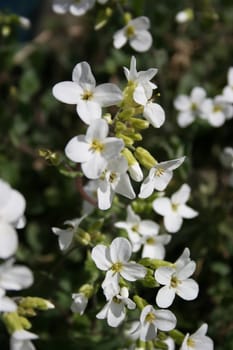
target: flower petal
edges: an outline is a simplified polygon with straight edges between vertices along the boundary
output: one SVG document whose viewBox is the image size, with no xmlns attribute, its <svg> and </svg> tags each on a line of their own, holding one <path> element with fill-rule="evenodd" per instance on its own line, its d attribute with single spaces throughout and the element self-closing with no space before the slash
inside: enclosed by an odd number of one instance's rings
<svg viewBox="0 0 233 350">
<path fill-rule="evenodd" d="M 18 238 L 17 234 L 15 230 L 12 226 L 7 223 L 0 221 L 0 258 L 3 259 L 9 258 L 11 256 L 15 253 L 18 247 Z"/>
<path fill-rule="evenodd" d="M 110 246 L 110 251 L 111 261 L 114 263 L 121 262 L 123 263 L 128 261 L 131 255 L 132 251 L 132 247 L 129 241 L 125 238 L 121 237 L 116 237 L 112 242 Z"/>
<path fill-rule="evenodd" d="M 169 215 L 172 214 L 172 207 L 170 199 L 166 197 L 162 197 L 154 200 L 152 204 L 154 211 L 163 216 Z"/>
<path fill-rule="evenodd" d="M 91 256 L 97 267 L 98 268 L 101 270 L 106 271 L 110 268 L 112 264 L 109 258 L 109 248 L 101 244 L 98 244 L 97 246 L 92 249 Z"/>
<path fill-rule="evenodd" d="M 74 68 L 72 74 L 72 80 L 78 85 L 85 91 L 91 91 L 95 88 L 96 84 L 96 82 L 91 70 L 90 65 L 86 62 L 85 61 L 77 64 Z"/>
<path fill-rule="evenodd" d="M 75 162 L 82 163 L 82 162 L 86 162 L 91 158 L 90 145 L 85 141 L 85 137 L 84 135 L 80 135 L 72 138 L 68 143 L 65 148 L 65 153 L 68 158 Z"/>
<path fill-rule="evenodd" d="M 177 295 L 179 295 L 182 299 L 187 300 L 194 300 L 197 296 L 199 291 L 199 287 L 197 283 L 197 282 L 192 279 L 187 279 L 183 281 L 181 282 L 183 283 L 179 283 L 176 290 Z"/>
<path fill-rule="evenodd" d="M 173 213 L 175 214 L 170 214 L 164 217 L 164 225 L 168 232 L 173 233 L 177 232 L 181 228 L 183 221 L 182 217 L 177 214 Z"/>
<path fill-rule="evenodd" d="M 122 93 L 120 89 L 119 89 L 117 85 L 110 83 L 106 83 L 98 86 L 96 88 L 94 92 L 94 100 L 99 103 L 102 107 L 106 107 L 114 105 L 119 103 L 122 99 Z"/>
<path fill-rule="evenodd" d="M 168 331 L 174 329 L 176 325 L 176 318 L 174 314 L 171 311 L 167 310 L 155 310 L 155 312 L 156 318 L 154 323 L 156 324 L 157 328 L 163 331 Z"/>
<path fill-rule="evenodd" d="M 149 50 L 152 45 L 153 40 L 151 35 L 148 31 L 144 30 L 141 31 L 136 33 L 136 35 L 129 40 L 130 45 L 135 51 L 140 52 L 144 52 L 148 50 Z"/>
<path fill-rule="evenodd" d="M 144 108 L 143 115 L 148 121 L 149 121 L 152 126 L 156 128 L 160 128 L 163 124 L 165 120 L 165 113 L 163 109 L 159 104 L 151 102 L 149 102 L 149 104 L 148 102 Z"/>
<path fill-rule="evenodd" d="M 120 30 L 115 33 L 113 37 L 113 46 L 117 49 L 119 49 L 125 45 L 127 41 L 127 38 L 125 34 L 124 28 Z"/>
<path fill-rule="evenodd" d="M 81 89 L 79 85 L 74 82 L 69 81 L 65 81 L 63 82 L 57 83 L 53 88 L 52 92 L 55 98 L 60 101 L 64 103 L 71 104 L 77 104 L 80 97 L 80 94 L 82 94 L 83 90 Z"/>
<path fill-rule="evenodd" d="M 127 280 L 130 281 L 136 281 L 137 279 L 141 279 L 145 277 L 146 273 L 146 268 L 143 266 L 139 264 L 133 262 L 129 262 L 124 264 L 123 269 L 121 272 L 121 276 Z"/>
<path fill-rule="evenodd" d="M 102 112 L 101 107 L 98 103 L 92 100 L 79 100 L 77 107 L 77 112 L 81 120 L 88 125 L 92 124 L 92 122 L 96 120 L 101 118 L 101 116 Z"/>
</svg>

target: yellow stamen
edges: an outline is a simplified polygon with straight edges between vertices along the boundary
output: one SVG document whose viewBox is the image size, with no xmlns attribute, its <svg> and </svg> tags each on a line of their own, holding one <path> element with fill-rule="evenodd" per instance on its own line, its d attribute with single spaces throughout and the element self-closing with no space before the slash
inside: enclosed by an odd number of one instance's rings
<svg viewBox="0 0 233 350">
<path fill-rule="evenodd" d="M 157 168 L 156 168 L 155 172 L 155 176 L 158 176 L 159 177 L 164 174 L 165 170 L 163 168 L 159 167 Z"/>
<path fill-rule="evenodd" d="M 189 347 L 193 347 L 194 349 L 195 345 L 195 341 L 191 338 L 188 338 L 187 343 L 187 344 Z"/>
<path fill-rule="evenodd" d="M 130 38 L 134 36 L 135 34 L 135 28 L 132 26 L 130 25 L 126 27 L 125 33 L 128 38 Z"/>
<path fill-rule="evenodd" d="M 150 312 L 146 315 L 145 321 L 146 319 L 146 322 L 151 323 L 156 319 L 156 317 L 154 313 Z"/>
<path fill-rule="evenodd" d="M 114 263 L 111 268 L 112 270 L 112 271 L 116 272 L 120 272 L 121 271 L 123 266 L 121 262 L 116 262 L 118 263 Z"/>
<path fill-rule="evenodd" d="M 90 151 L 97 152 L 102 152 L 104 149 L 104 145 L 98 140 L 93 140 L 90 148 L 92 150 Z"/>
<path fill-rule="evenodd" d="M 90 91 L 87 90 L 85 91 L 84 92 L 81 97 L 82 97 L 83 100 L 91 100 L 93 96 L 93 93 Z"/>
</svg>

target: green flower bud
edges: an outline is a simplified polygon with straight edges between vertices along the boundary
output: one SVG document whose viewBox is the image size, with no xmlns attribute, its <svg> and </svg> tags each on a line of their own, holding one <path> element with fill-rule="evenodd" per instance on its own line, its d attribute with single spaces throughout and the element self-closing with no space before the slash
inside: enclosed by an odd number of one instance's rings
<svg viewBox="0 0 233 350">
<path fill-rule="evenodd" d="M 125 121 L 129 120 L 130 118 L 134 116 L 135 112 L 135 109 L 133 108 L 127 108 L 125 109 L 119 113 L 117 117 L 118 117 L 118 119 Z"/>
<path fill-rule="evenodd" d="M 136 294 L 133 298 L 134 301 L 139 309 L 142 310 L 147 304 L 146 300 L 137 295 Z"/>
<path fill-rule="evenodd" d="M 173 338 L 173 340 L 177 343 L 175 344 L 181 345 L 184 339 L 185 335 L 181 332 L 176 329 L 174 329 L 168 332 L 169 336 Z"/>
<path fill-rule="evenodd" d="M 145 129 L 149 127 L 149 122 L 145 120 L 137 118 L 130 118 L 130 122 L 132 126 L 136 129 L 140 129 L 141 130 Z"/>
<path fill-rule="evenodd" d="M 159 285 L 155 279 L 154 276 L 154 270 L 150 269 L 147 269 L 147 273 L 143 280 L 141 282 L 145 287 L 152 288 L 158 287 Z"/>
<path fill-rule="evenodd" d="M 84 294 L 87 299 L 91 298 L 94 292 L 94 288 L 93 285 L 87 284 L 82 285 L 79 289 L 79 292 L 83 294 Z"/>
<path fill-rule="evenodd" d="M 27 329 L 31 328 L 31 324 L 26 318 L 22 317 L 19 316 L 17 312 L 14 312 L 10 313 L 4 313 L 2 318 L 5 325 L 7 329 L 9 334 L 13 334 L 15 331 L 23 329 Z"/>
<path fill-rule="evenodd" d="M 138 262 L 144 266 L 155 270 L 156 269 L 163 266 L 172 267 L 174 267 L 174 263 L 169 262 L 164 260 L 156 259 L 147 258 L 143 258 Z"/>
<path fill-rule="evenodd" d="M 121 153 L 126 159 L 128 163 L 129 166 L 131 166 L 137 163 L 137 161 L 130 150 L 128 148 L 124 148 Z"/>
<path fill-rule="evenodd" d="M 134 153 L 134 155 L 141 165 L 142 164 L 145 168 L 150 169 L 154 166 L 155 166 L 157 162 L 155 158 L 145 149 L 141 147 L 137 147 Z"/>
<path fill-rule="evenodd" d="M 132 146 L 134 142 L 134 140 L 133 140 L 129 137 L 121 133 L 116 133 L 116 134 L 115 136 L 122 139 L 124 142 L 126 146 Z"/>
<path fill-rule="evenodd" d="M 46 310 L 54 308 L 54 305 L 49 301 L 45 299 L 38 297 L 24 297 L 26 298 L 22 298 L 19 302 L 19 307 L 23 309 L 29 309 L 27 310 L 33 309 L 42 310 Z"/>
</svg>

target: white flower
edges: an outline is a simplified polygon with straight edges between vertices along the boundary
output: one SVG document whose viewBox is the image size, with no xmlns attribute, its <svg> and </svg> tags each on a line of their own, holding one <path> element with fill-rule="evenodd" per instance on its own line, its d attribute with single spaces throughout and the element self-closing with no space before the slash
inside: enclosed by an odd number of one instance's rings
<svg viewBox="0 0 233 350">
<path fill-rule="evenodd" d="M 206 335 L 208 326 L 207 324 L 203 324 L 196 332 L 191 335 L 187 334 L 184 339 L 182 344 L 180 350 L 212 350 L 214 349 L 214 345 L 212 339 L 207 336 Z"/>
<path fill-rule="evenodd" d="M 124 144 L 122 140 L 115 137 L 107 137 L 109 129 L 106 121 L 102 119 L 94 120 L 90 126 L 88 127 L 86 135 L 80 135 L 75 137 L 70 140 L 65 149 L 65 152 L 68 158 L 75 162 L 80 163 L 82 170 L 86 177 L 90 179 L 97 179 L 105 169 L 107 165 L 108 161 L 118 156 L 120 152 L 123 148 Z"/>
<path fill-rule="evenodd" d="M 146 274 L 146 268 L 141 265 L 134 262 L 129 261 L 132 252 L 132 248 L 130 243 L 127 239 L 120 237 L 114 239 L 109 247 L 100 244 L 93 248 L 91 255 L 93 260 L 98 268 L 103 271 L 107 271 L 104 282 L 101 284 L 104 289 L 108 284 L 112 283 L 117 288 L 119 284 L 119 280 L 120 276 L 129 281 L 135 281 L 138 279 L 144 278 Z"/>
<path fill-rule="evenodd" d="M 10 342 L 10 350 L 34 350 L 36 349 L 31 340 L 37 339 L 38 337 L 37 335 L 31 332 L 21 329 L 16 331 L 11 335 Z"/>
<path fill-rule="evenodd" d="M 62 229 L 55 227 L 52 228 L 52 232 L 58 236 L 58 240 L 60 249 L 63 250 L 68 249 L 71 244 L 75 233 L 76 233 L 79 226 L 85 216 L 80 217 L 82 218 L 77 218 L 72 220 L 68 220 L 63 223 L 68 226 L 66 229 Z"/>
<path fill-rule="evenodd" d="M 171 200 L 167 197 L 158 198 L 153 201 L 153 208 L 156 212 L 164 217 L 164 226 L 168 232 L 178 232 L 181 227 L 183 222 L 183 218 L 188 219 L 196 217 L 199 213 L 188 206 L 186 204 L 190 196 L 190 188 L 188 184 L 183 184 L 180 189 L 171 196 Z"/>
<path fill-rule="evenodd" d="M 155 272 L 155 278 L 157 282 L 158 282 L 165 287 L 160 288 L 157 294 L 156 298 L 156 302 L 159 307 L 166 308 L 170 306 L 173 302 L 176 294 L 185 300 L 192 300 L 196 298 L 198 294 L 199 289 L 198 285 L 194 280 L 189 278 L 195 270 L 196 266 L 195 262 L 187 258 L 187 254 L 189 254 L 189 250 L 186 249 L 178 260 L 174 265 L 174 267 L 165 267 L 165 266 L 157 268 Z M 182 262 L 185 260 L 185 263 Z"/>
<path fill-rule="evenodd" d="M 122 323 L 125 318 L 126 314 L 126 307 L 131 310 L 135 309 L 136 308 L 136 304 L 129 298 L 129 293 L 127 288 L 126 287 L 122 287 L 119 292 L 119 293 L 113 296 L 96 316 L 99 319 L 105 319 L 106 317 L 108 325 L 112 327 L 117 327 Z"/>
<path fill-rule="evenodd" d="M 13 265 L 14 261 L 14 259 L 10 259 L 0 265 L 0 290 L 20 290 L 26 288 L 27 288 L 32 285 L 33 281 L 33 277 L 32 273 L 27 267 L 20 265 Z"/>
<path fill-rule="evenodd" d="M 98 184 L 97 193 L 98 203 L 98 207 L 103 210 L 109 209 L 112 203 L 114 193 L 120 194 L 128 198 L 133 199 L 135 198 L 135 194 L 128 175 L 126 172 L 128 169 L 128 164 L 126 160 L 123 156 L 118 157 L 112 160 L 108 163 L 107 167 L 101 175 Z"/>
<path fill-rule="evenodd" d="M 143 341 L 148 341 L 156 338 L 158 329 L 164 331 L 168 331 L 174 329 L 176 325 L 176 318 L 174 314 L 170 311 L 168 310 L 162 310 L 158 309 L 156 310 L 151 306 L 153 305 L 148 305 L 143 308 L 143 309 L 140 316 L 140 324 L 139 324 L 137 329 L 133 331 L 136 332 L 140 331 L 140 339 Z"/>
<path fill-rule="evenodd" d="M 82 212 L 84 215 L 88 215 L 89 214 L 93 211 L 95 207 L 94 202 L 97 202 L 97 196 L 98 180 L 91 180 L 87 182 L 84 187 L 83 186 L 85 192 L 90 198 L 93 202 L 93 204 L 86 200 L 83 201 L 83 205 Z"/>
<path fill-rule="evenodd" d="M 233 103 L 233 67 L 230 67 L 227 74 L 227 81 L 228 85 L 223 89 L 223 96 L 226 102 Z"/>
<path fill-rule="evenodd" d="M 11 256 L 16 252 L 18 245 L 18 237 L 15 228 L 20 228 L 24 227 L 25 222 L 24 217 L 24 213 L 26 204 L 25 199 L 22 194 L 15 190 L 11 188 L 8 183 L 0 179 L 0 258 L 6 259 Z"/>
<path fill-rule="evenodd" d="M 77 1 L 73 0 L 53 0 L 53 3 L 52 8 L 55 13 L 60 14 L 64 14 L 68 11 L 72 14 L 76 16 L 81 16 L 85 14 L 91 9 L 92 9 L 95 4 L 95 0 L 81 0 Z M 103 4 L 107 3 L 108 0 L 97 0 L 99 4 Z"/>
<path fill-rule="evenodd" d="M 120 90 L 116 85 L 110 83 L 102 84 L 96 87 L 96 82 L 89 65 L 87 62 L 81 62 L 76 65 L 73 70 L 72 77 L 72 81 L 64 81 L 57 84 L 53 87 L 53 95 L 60 101 L 69 104 L 77 104 L 77 112 L 82 120 L 87 124 L 91 124 L 95 119 L 100 119 L 102 112 L 102 107 L 106 107 L 114 105 L 118 103 L 122 100 L 122 94 Z"/>
<path fill-rule="evenodd" d="M 129 21 L 125 27 L 115 33 L 113 39 L 113 44 L 115 48 L 119 49 L 125 45 L 128 40 L 130 45 L 135 51 L 141 52 L 144 52 L 148 50 L 149 50 L 152 45 L 152 37 L 148 30 L 150 27 L 150 19 L 144 16 L 141 16 L 136 18 Z"/>
<path fill-rule="evenodd" d="M 204 101 L 201 107 L 201 117 L 205 120 L 207 120 L 210 125 L 214 127 L 218 127 L 222 126 L 227 119 L 231 119 L 233 116 L 233 106 L 228 103 L 225 101 L 223 96 L 219 95 L 214 98 L 215 99 L 208 98 Z"/>
<path fill-rule="evenodd" d="M 6 296 L 5 297 L 5 292 L 4 290 L 0 288 L 0 312 L 12 312 L 16 311 L 17 307 L 16 303 L 10 298 Z"/>
<path fill-rule="evenodd" d="M 151 68 L 146 71 L 141 71 L 137 72 L 136 65 L 136 58 L 132 55 L 130 65 L 130 69 L 124 67 L 124 72 L 127 79 L 130 84 L 134 86 L 134 89 L 133 98 L 135 102 L 141 105 L 145 105 L 148 100 L 152 97 L 153 90 L 157 88 L 157 85 L 156 85 L 150 81 L 156 74 L 158 70 L 159 69 Z"/>
<path fill-rule="evenodd" d="M 187 8 L 177 13 L 175 18 L 176 20 L 176 22 L 181 23 L 185 23 L 189 21 L 193 20 L 194 16 L 193 10 L 191 8 Z"/>
<path fill-rule="evenodd" d="M 158 235 L 159 231 L 159 225 L 151 220 L 142 220 L 139 216 L 135 214 L 130 206 L 127 206 L 127 217 L 126 222 L 119 222 L 115 223 L 116 227 L 125 229 L 127 232 L 133 248 L 133 251 L 136 252 L 143 246 L 142 257 L 146 257 L 159 259 L 163 259 L 165 255 L 164 245 L 170 242 L 171 236 L 166 234 Z"/>
<path fill-rule="evenodd" d="M 174 104 L 175 108 L 179 111 L 178 115 L 178 119 L 177 121 L 179 126 L 182 127 L 186 127 L 195 121 L 196 118 L 200 116 L 202 103 L 203 103 L 206 97 L 206 92 L 203 88 L 199 87 L 195 87 L 191 92 L 190 96 L 184 95 L 180 95 L 174 100 Z"/>
<path fill-rule="evenodd" d="M 225 147 L 223 150 L 222 154 L 221 155 L 221 160 L 223 165 L 227 168 L 233 168 L 233 148 L 231 147 Z"/>
<path fill-rule="evenodd" d="M 72 296 L 73 302 L 71 306 L 71 310 L 75 313 L 79 313 L 81 315 L 83 314 L 85 310 L 88 303 L 88 298 L 84 295 L 86 294 L 79 292 L 81 293 L 73 293 Z"/>
<path fill-rule="evenodd" d="M 139 198 L 147 198 L 153 193 L 154 189 L 159 190 L 157 191 L 162 191 L 165 189 L 172 178 L 173 174 L 173 170 L 174 170 L 180 166 L 183 162 L 185 158 L 186 157 L 182 157 L 173 160 L 161 162 L 156 164 L 153 168 L 151 168 L 148 175 L 144 180 L 141 186 L 140 192 L 139 194 Z"/>
</svg>

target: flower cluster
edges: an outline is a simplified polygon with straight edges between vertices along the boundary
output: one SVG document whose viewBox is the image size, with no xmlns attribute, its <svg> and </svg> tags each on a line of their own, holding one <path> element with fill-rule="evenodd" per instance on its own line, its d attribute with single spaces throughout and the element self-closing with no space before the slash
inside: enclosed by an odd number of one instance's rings
<svg viewBox="0 0 233 350">
<path fill-rule="evenodd" d="M 142 165 L 149 170 L 149 174 L 142 183 L 139 198 L 145 198 L 151 195 L 154 190 L 163 191 L 171 180 L 174 170 L 182 164 L 184 157 L 174 160 L 159 162 L 146 150 L 141 147 L 135 147 L 134 142 L 142 140 L 141 132 L 150 124 L 156 128 L 161 127 L 165 120 L 165 113 L 161 106 L 153 101 L 153 91 L 157 86 L 151 80 L 158 71 L 154 68 L 138 72 L 136 68 L 136 59 L 132 56 L 130 69 L 124 68 L 127 84 L 123 92 L 114 84 L 108 83 L 96 86 L 96 82 L 88 62 L 78 63 L 74 68 L 71 81 L 65 81 L 56 84 L 53 89 L 54 96 L 62 102 L 76 105 L 76 111 L 80 118 L 87 126 L 86 134 L 75 136 L 66 145 L 65 152 L 66 156 L 75 163 L 80 163 L 83 174 L 89 179 L 94 182 L 93 186 L 97 194 L 98 207 L 103 210 L 110 209 L 115 192 L 133 200 L 136 195 L 131 183 L 130 177 L 135 181 L 143 181 Z M 115 115 L 104 114 L 103 109 L 115 105 L 118 109 Z"/>
<path fill-rule="evenodd" d="M 188 126 L 198 119 L 204 120 L 214 127 L 218 127 L 222 126 L 225 122 L 233 117 L 233 105 L 232 107 L 233 99 L 233 67 L 230 67 L 228 71 L 227 78 L 227 86 L 224 87 L 221 94 L 218 95 L 213 98 L 206 97 L 206 91 L 201 87 L 195 87 L 191 92 L 190 96 L 184 95 L 179 95 L 174 101 L 174 105 L 178 113 L 177 121 L 179 126 L 183 128 Z"/>
<path fill-rule="evenodd" d="M 116 32 L 113 37 L 113 46 L 117 49 L 122 48 L 128 41 L 131 48 L 138 52 L 143 52 L 147 51 L 151 48 L 153 40 L 150 32 L 149 31 L 150 25 L 150 21 L 148 17 L 144 16 L 133 18 L 130 13 L 126 12 L 123 16 L 123 19 L 125 23 L 124 27 Z M 64 14 L 68 12 L 75 16 L 81 16 L 85 15 L 88 11 L 92 9 L 96 3 L 96 2 L 102 5 L 108 4 L 108 0 L 81 0 L 77 1 L 71 0 L 53 0 L 52 8 L 55 13 L 60 14 Z M 107 7 L 101 14 L 101 18 L 100 22 L 96 24 L 95 29 L 98 29 L 105 25 L 106 23 L 112 15 L 113 11 L 111 7 Z M 121 7 L 120 3 L 118 3 L 118 7 Z"/>
<path fill-rule="evenodd" d="M 27 318 L 33 311 L 35 316 L 35 309 L 44 310 L 55 307 L 50 302 L 42 298 L 18 297 L 10 297 L 5 294 L 9 291 L 12 292 L 17 292 L 29 287 L 33 284 L 33 275 L 30 269 L 26 266 L 15 264 L 15 260 L 13 256 L 16 252 L 18 248 L 18 237 L 16 229 L 23 228 L 25 224 L 24 214 L 26 203 L 25 199 L 21 193 L 14 189 L 4 180 L 0 179 L 0 258 L 4 260 L 0 263 L 0 312 L 3 321 L 11 336 L 10 341 L 10 350 L 25 349 L 34 349 L 34 344 L 30 341 L 39 337 L 35 334 L 28 331 L 31 325 Z"/>
</svg>

